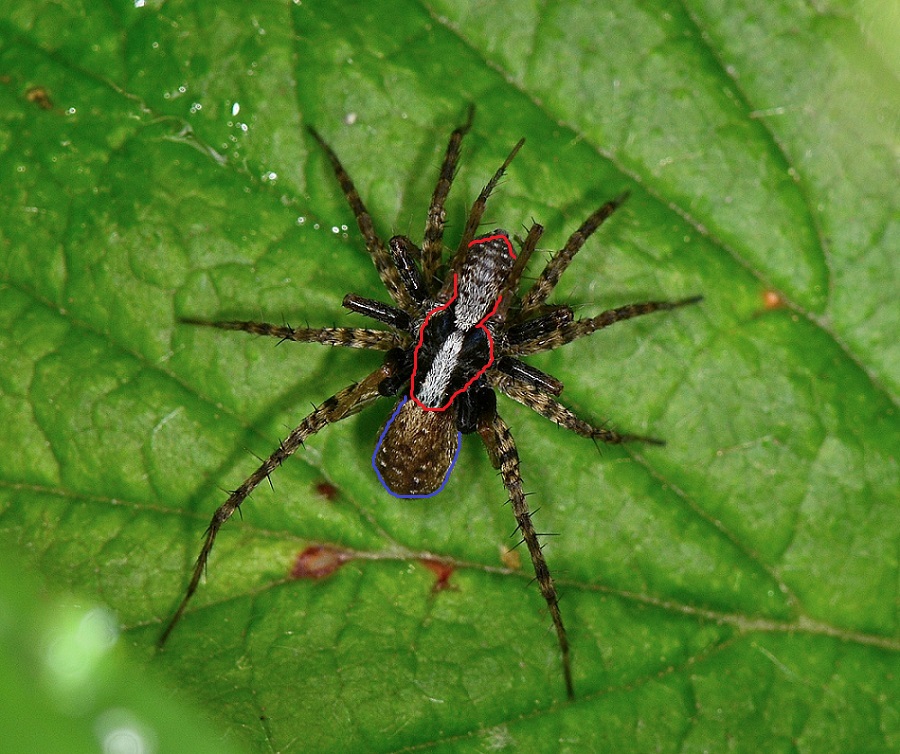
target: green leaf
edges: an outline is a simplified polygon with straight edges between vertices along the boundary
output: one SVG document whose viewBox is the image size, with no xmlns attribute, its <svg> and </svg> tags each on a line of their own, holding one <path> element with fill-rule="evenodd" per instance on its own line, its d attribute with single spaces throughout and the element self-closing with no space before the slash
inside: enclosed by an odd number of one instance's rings
<svg viewBox="0 0 900 754">
<path fill-rule="evenodd" d="M 214 733 L 211 726 L 197 725 L 197 710 L 171 698 L 152 672 L 124 655 L 115 616 L 107 609 L 70 595 L 63 597 L 40 588 L 34 575 L 22 572 L 21 564 L 7 552 L 0 566 L 0 689 L 4 702 L 0 709 L 0 728 L 3 732 L 3 752 L 145 752 L 154 751 L 231 752 L 237 750 Z"/>
<path fill-rule="evenodd" d="M 59 4 L 33 1 L 0 15 L 0 314 L 3 361 L 0 367 L 0 541 L 45 582 L 104 604 L 117 615 L 131 662 L 201 709 L 216 735 L 252 751 L 701 751 L 887 752 L 900 748 L 898 615 L 900 317 L 897 310 L 900 178 L 896 156 L 900 66 L 891 4 L 744 2 L 726 4 L 373 2 Z M 388 400 L 312 438 L 222 530 L 201 589 L 163 652 L 154 643 L 181 596 L 212 512 L 317 402 L 378 367 L 380 354 L 286 343 L 179 325 L 178 317 L 242 317 L 314 325 L 363 324 L 339 307 L 345 292 L 387 300 L 326 160 L 302 126 L 315 125 L 342 158 L 383 235 L 420 234 L 446 140 L 472 102 L 478 107 L 448 206 L 448 241 L 459 234 L 468 205 L 520 136 L 528 140 L 490 204 L 485 222 L 520 232 L 534 219 L 546 226 L 541 248 L 552 252 L 598 204 L 628 188 L 632 197 L 579 254 L 555 295 L 587 314 L 634 301 L 704 294 L 701 306 L 635 320 L 531 361 L 565 381 L 564 401 L 583 417 L 667 439 L 667 447 L 595 447 L 506 400 L 499 405 L 518 442 L 526 488 L 556 576 L 572 646 L 577 701 L 566 703 L 557 646 L 524 552 L 506 553 L 514 523 L 500 482 L 475 437 L 467 438 L 448 488 L 433 500 L 398 501 L 384 493 L 369 466 L 377 432 L 393 406 Z M 326 579 L 293 578 L 298 556 L 311 546 L 333 547 L 351 558 Z M 16 688 L 18 669 L 7 661 L 0 688 Z M 426 561 L 451 566 L 447 582 Z"/>
</svg>

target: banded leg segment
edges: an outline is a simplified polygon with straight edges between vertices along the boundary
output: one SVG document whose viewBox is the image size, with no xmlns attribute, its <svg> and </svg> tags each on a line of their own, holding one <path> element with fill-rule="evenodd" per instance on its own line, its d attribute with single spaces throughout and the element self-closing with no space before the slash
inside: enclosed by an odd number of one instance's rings
<svg viewBox="0 0 900 754">
<path fill-rule="evenodd" d="M 393 300 L 401 307 L 408 308 L 411 304 L 411 300 L 401 281 L 400 277 L 387 249 L 375 230 L 372 219 L 359 195 L 355 185 L 334 151 L 328 145 L 316 130 L 309 126 L 308 131 L 319 144 L 326 154 L 347 201 L 353 212 L 371 258 L 382 281 Z"/>
<path fill-rule="evenodd" d="M 529 383 L 500 372 L 492 372 L 491 383 L 504 394 L 560 426 L 572 431 L 581 436 L 611 444 L 618 444 L 637 441 L 657 445 L 664 445 L 664 441 L 650 437 L 632 434 L 623 434 L 601 427 L 597 427 L 582 419 L 551 396 Z"/>
<path fill-rule="evenodd" d="M 441 261 L 445 214 L 444 205 L 450 190 L 459 158 L 462 140 L 471 127 L 474 114 L 474 106 L 470 106 L 464 124 L 457 128 L 451 135 L 435 189 L 432 198 L 427 217 L 422 247 L 422 276 L 431 290 L 435 289 L 434 278 Z"/>
<path fill-rule="evenodd" d="M 190 600 L 196 591 L 206 566 L 218 532 L 259 484 L 269 478 L 270 474 L 297 450 L 307 438 L 317 433 L 325 427 L 355 414 L 379 397 L 378 384 L 390 374 L 390 370 L 383 366 L 358 383 L 353 384 L 329 398 L 311 413 L 281 442 L 279 446 L 228 498 L 215 512 L 209 526 L 187 590 L 177 609 L 158 640 L 158 647 L 163 645 L 183 615 Z"/>
<path fill-rule="evenodd" d="M 465 254 L 480 224 L 486 207 L 486 202 L 516 155 L 524 144 L 524 137 L 514 147 L 504 162 L 485 186 L 471 207 L 458 249 L 452 262 L 457 263 L 459 257 Z"/>
<path fill-rule="evenodd" d="M 563 248 L 554 254 L 533 285 L 523 298 L 520 318 L 525 319 L 533 312 L 537 311 L 553 291 L 575 256 L 587 240 L 602 224 L 627 199 L 628 193 L 623 193 L 618 197 L 604 204 L 588 217 L 570 237 Z"/>
<path fill-rule="evenodd" d="M 494 318 L 494 322 L 502 322 L 508 318 L 510 308 L 518 298 L 517 294 L 522 276 L 530 258 L 535 250 L 544 230 L 543 226 L 537 223 L 533 223 L 529 230 L 525 240 L 521 243 L 520 250 L 516 257 L 515 262 L 503 287 L 501 295 L 501 301 Z"/>
<path fill-rule="evenodd" d="M 497 413 L 493 412 L 489 417 L 482 418 L 478 430 L 495 467 L 499 468 L 517 523 L 517 527 L 528 549 L 534 568 L 536 580 L 550 612 L 561 652 L 564 681 L 568 698 L 574 700 L 574 691 L 572 678 L 569 645 L 559 606 L 555 585 L 541 548 L 538 534 L 534 528 L 523 488 L 516 445 L 507 425 Z"/>
<path fill-rule="evenodd" d="M 416 264 L 414 260 L 421 257 L 422 253 L 411 240 L 403 236 L 394 236 L 389 242 L 390 253 L 403 283 L 413 300 L 420 304 L 424 303 L 435 288 L 430 278 L 428 284 Z"/>
<path fill-rule="evenodd" d="M 655 301 L 628 305 L 606 311 L 595 317 L 562 323 L 557 329 L 541 332 L 539 336 L 510 343 L 505 352 L 509 355 L 519 357 L 551 350 L 587 336 L 618 322 L 659 311 L 665 311 L 696 303 L 702 300 L 702 295 L 671 302 L 667 301 Z M 527 331 L 527 322 L 515 327 Z"/>
<path fill-rule="evenodd" d="M 184 324 L 236 331 L 242 331 L 257 335 L 277 337 L 285 341 L 316 343 L 325 345 L 386 351 L 402 345 L 402 338 L 394 332 L 364 328 L 295 328 L 288 325 L 275 325 L 267 323 L 251 321 L 211 321 L 188 318 L 182 318 L 178 321 Z"/>
<path fill-rule="evenodd" d="M 399 330 L 405 330 L 409 327 L 410 321 L 409 314 L 403 310 L 386 304 L 380 301 L 359 296 L 355 294 L 346 294 L 341 305 L 354 312 L 381 322 Z"/>
</svg>

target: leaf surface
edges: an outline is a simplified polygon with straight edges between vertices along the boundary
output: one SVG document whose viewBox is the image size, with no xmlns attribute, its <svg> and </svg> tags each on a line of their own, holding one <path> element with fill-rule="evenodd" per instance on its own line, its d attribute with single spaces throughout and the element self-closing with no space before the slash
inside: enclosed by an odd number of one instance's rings
<svg viewBox="0 0 900 754">
<path fill-rule="evenodd" d="M 898 585 L 898 246 L 897 79 L 895 32 L 872 5 L 760 3 L 447 3 L 135 3 L 133 7 L 21 2 L 0 17 L 0 337 L 5 358 L 0 369 L 0 539 L 47 582 L 104 603 L 117 614 L 130 653 L 246 751 L 701 751 L 875 751 L 900 748 Z M 380 354 L 273 341 L 179 325 L 178 317 L 244 318 L 313 326 L 366 324 L 339 308 L 345 292 L 387 300 L 329 167 L 303 125 L 314 125 L 342 158 L 384 238 L 403 232 L 418 241 L 447 138 L 471 102 L 478 108 L 448 205 L 448 242 L 458 237 L 470 202 L 519 137 L 528 140 L 490 204 L 485 225 L 524 233 L 533 219 L 546 226 L 541 248 L 551 252 L 599 204 L 629 188 L 632 197 L 578 255 L 555 295 L 585 316 L 629 302 L 704 294 L 703 305 L 625 323 L 531 362 L 565 381 L 564 402 L 588 419 L 667 439 L 667 447 L 597 448 L 505 400 L 499 405 L 518 442 L 529 499 L 558 583 L 572 644 L 577 702 L 565 703 L 557 647 L 524 550 L 509 552 L 514 524 L 502 486 L 475 437 L 467 438 L 447 489 L 435 499 L 398 501 L 379 487 L 369 463 L 378 431 L 394 405 L 387 400 L 310 440 L 221 532 L 202 588 L 163 653 L 153 645 L 180 597 L 212 512 L 315 404 L 378 367 Z M 343 554 L 340 567 L 325 579 L 296 578 L 309 546 Z"/>
</svg>

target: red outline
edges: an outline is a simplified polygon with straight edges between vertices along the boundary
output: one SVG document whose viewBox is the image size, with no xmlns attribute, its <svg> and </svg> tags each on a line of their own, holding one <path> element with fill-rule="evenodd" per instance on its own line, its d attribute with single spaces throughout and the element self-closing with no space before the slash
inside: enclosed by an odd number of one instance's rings
<svg viewBox="0 0 900 754">
<path fill-rule="evenodd" d="M 469 248 L 478 243 L 481 243 L 497 239 L 502 239 L 506 244 L 509 254 L 514 260 L 517 258 L 508 236 L 500 234 L 493 235 L 475 239 L 469 243 Z"/>
<path fill-rule="evenodd" d="M 414 365 L 411 377 L 410 397 L 423 411 L 444 411 L 450 407 L 457 396 L 465 391 L 490 368 L 494 359 L 494 345 L 492 337 L 485 324 L 496 312 L 502 299 L 502 294 L 498 297 L 491 311 L 476 324 L 475 328 L 480 328 L 484 331 L 489 347 L 489 357 L 487 363 L 460 389 L 453 394 L 444 406 L 435 408 L 424 406 L 414 394 L 415 386 L 415 378 L 418 367 L 418 353 L 423 343 L 425 328 L 433 315 L 448 308 L 458 296 L 458 274 L 454 272 L 453 285 L 453 294 L 446 303 L 435 308 L 427 314 L 420 329 L 419 341 L 414 350 Z M 469 244 L 469 248 L 478 243 L 482 243 L 501 238 L 506 244 L 510 256 L 515 260 L 516 256 L 508 237 L 504 235 L 497 234 L 472 240 Z"/>
</svg>

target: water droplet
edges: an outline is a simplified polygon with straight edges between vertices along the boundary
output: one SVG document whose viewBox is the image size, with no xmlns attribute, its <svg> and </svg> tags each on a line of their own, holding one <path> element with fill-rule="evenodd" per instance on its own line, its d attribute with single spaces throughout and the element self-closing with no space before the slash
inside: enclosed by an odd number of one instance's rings
<svg viewBox="0 0 900 754">
<path fill-rule="evenodd" d="M 231 109 L 231 113 L 233 117 L 237 116 L 239 113 L 241 108 L 239 103 L 238 102 L 234 102 Z"/>
<path fill-rule="evenodd" d="M 95 733 L 102 744 L 102 754 L 153 754 L 157 748 L 156 736 L 153 730 L 143 723 L 130 710 L 119 708 L 112 708 L 103 712 L 96 720 L 94 726 Z"/>
</svg>

